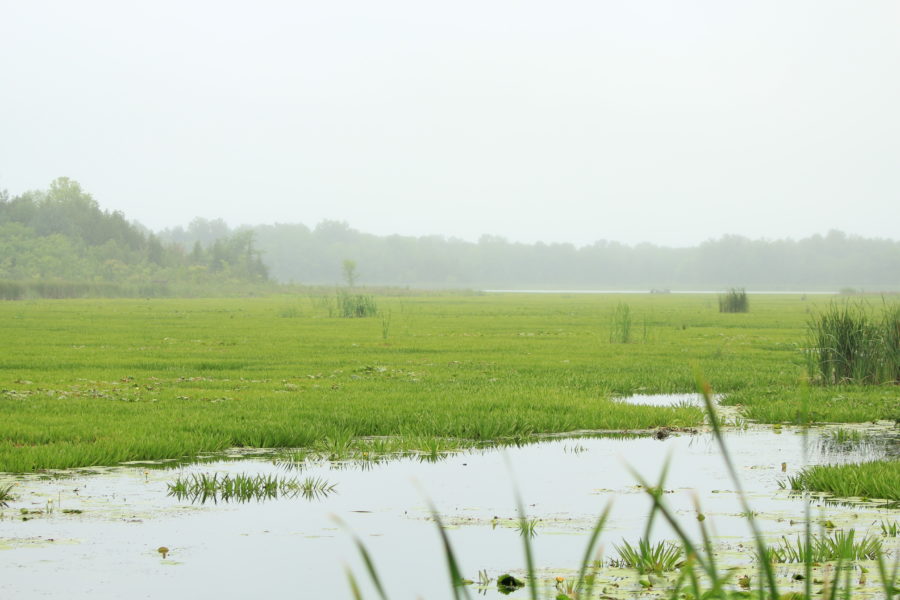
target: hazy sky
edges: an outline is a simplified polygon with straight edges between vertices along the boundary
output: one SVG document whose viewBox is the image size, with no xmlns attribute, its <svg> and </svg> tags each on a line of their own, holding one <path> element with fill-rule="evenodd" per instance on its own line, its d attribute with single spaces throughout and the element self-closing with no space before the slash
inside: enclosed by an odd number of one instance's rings
<svg viewBox="0 0 900 600">
<path fill-rule="evenodd" d="M 729 232 L 754 237 L 800 237 L 834 228 L 867 236 L 900 238 L 900 2 L 869 0 L 669 0 L 501 1 L 353 0 L 320 2 L 0 1 L 0 188 L 15 194 L 47 185 L 61 174 L 78 180 L 101 204 L 155 229 L 189 222 L 195 216 L 224 218 L 230 225 L 341 220 L 369 233 L 438 234 L 474 239 L 487 232 L 519 241 L 569 241 L 581 245 L 599 239 L 686 245 Z"/>
</svg>

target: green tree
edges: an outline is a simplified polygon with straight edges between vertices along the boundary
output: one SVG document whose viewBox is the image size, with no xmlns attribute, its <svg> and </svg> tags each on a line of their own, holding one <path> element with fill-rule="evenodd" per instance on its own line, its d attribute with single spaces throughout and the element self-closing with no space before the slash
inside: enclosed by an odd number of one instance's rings
<svg viewBox="0 0 900 600">
<path fill-rule="evenodd" d="M 358 277 L 357 270 L 357 266 L 355 261 L 346 258 L 342 263 L 343 276 L 349 288 L 353 288 Z"/>
</svg>

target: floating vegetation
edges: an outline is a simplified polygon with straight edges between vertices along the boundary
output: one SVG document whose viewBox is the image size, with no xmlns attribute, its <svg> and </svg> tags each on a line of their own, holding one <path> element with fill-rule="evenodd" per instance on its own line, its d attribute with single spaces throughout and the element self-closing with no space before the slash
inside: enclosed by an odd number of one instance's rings
<svg viewBox="0 0 900 600">
<path fill-rule="evenodd" d="M 175 482 L 168 484 L 169 496 L 174 496 L 180 500 L 187 499 L 193 503 L 220 502 L 247 502 L 253 500 L 258 501 L 283 497 L 291 498 L 300 496 L 310 500 L 326 497 L 335 491 L 336 485 L 316 477 L 309 477 L 302 480 L 295 478 L 286 478 L 275 475 L 248 475 L 244 474 L 226 475 L 201 473 L 192 474 L 188 477 L 178 477 Z"/>
<path fill-rule="evenodd" d="M 805 468 L 796 475 L 787 477 L 790 489 L 797 491 L 816 491 L 825 492 L 841 497 L 856 497 L 884 499 L 895 501 L 900 500 L 900 461 L 887 459 L 854 464 L 834 465 L 816 465 Z"/>
<path fill-rule="evenodd" d="M 633 568 L 642 574 L 652 573 L 657 574 L 675 570 L 680 567 L 684 556 L 683 548 L 679 545 L 669 541 L 661 541 L 652 545 L 647 538 L 640 538 L 636 546 L 632 546 L 628 541 L 623 540 L 622 545 L 614 545 L 619 555 L 618 559 L 611 559 L 611 566 Z"/>
<path fill-rule="evenodd" d="M 856 539 L 855 530 L 851 529 L 846 531 L 839 530 L 827 535 L 812 535 L 807 541 L 798 536 L 793 542 L 783 536 L 779 545 L 769 548 L 769 560 L 776 563 L 801 563 L 808 560 L 816 563 L 841 560 L 845 561 L 866 560 L 873 560 L 882 554 L 882 541 L 879 537 L 866 535 Z"/>
</svg>

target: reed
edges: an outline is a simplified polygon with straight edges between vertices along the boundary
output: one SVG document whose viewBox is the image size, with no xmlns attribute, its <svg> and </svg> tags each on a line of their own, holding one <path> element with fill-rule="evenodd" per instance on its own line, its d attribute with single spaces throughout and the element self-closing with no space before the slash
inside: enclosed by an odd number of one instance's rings
<svg viewBox="0 0 900 600">
<path fill-rule="evenodd" d="M 340 289 L 337 294 L 337 312 L 339 317 L 346 318 L 364 318 L 376 316 L 378 312 L 377 303 L 374 296 L 365 294 L 361 294 L 351 293 Z"/>
<path fill-rule="evenodd" d="M 628 304 L 620 302 L 616 306 L 612 316 L 610 338 L 610 343 L 619 343 L 624 344 L 629 343 L 631 339 L 632 321 L 631 309 Z"/>
<path fill-rule="evenodd" d="M 749 312 L 749 300 L 745 288 L 733 288 L 718 297 L 719 312 L 724 313 L 745 313 Z"/>
<path fill-rule="evenodd" d="M 900 383 L 900 305 L 884 305 L 880 316 L 863 302 L 845 302 L 840 304 L 834 303 L 827 309 L 813 316 L 808 325 L 808 336 L 807 369 L 811 378 L 818 383 L 827 385 Z"/>
</svg>

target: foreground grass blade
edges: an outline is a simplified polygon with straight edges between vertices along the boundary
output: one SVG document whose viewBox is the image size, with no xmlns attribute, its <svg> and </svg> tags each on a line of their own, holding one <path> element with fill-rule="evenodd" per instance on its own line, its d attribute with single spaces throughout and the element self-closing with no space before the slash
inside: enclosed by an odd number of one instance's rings
<svg viewBox="0 0 900 600">
<path fill-rule="evenodd" d="M 353 532 L 352 532 L 347 524 L 337 516 L 333 516 L 335 522 L 350 533 L 356 546 L 359 551 L 373 584 L 382 600 L 389 600 L 385 592 L 370 555 L 360 538 Z M 351 583 L 351 589 L 356 583 L 355 578 Z M 358 585 L 355 590 L 358 594 Z"/>
<path fill-rule="evenodd" d="M 463 583 L 463 577 L 448 537 L 437 509 L 430 499 L 426 499 L 428 505 L 437 526 L 439 534 L 441 538 L 445 556 L 447 560 L 453 594 L 454 598 L 457 600 L 461 597 L 460 590 L 465 598 L 470 599 L 471 597 L 468 590 Z"/>
<path fill-rule="evenodd" d="M 354 600 L 362 600 L 362 596 L 357 582 L 355 577 L 352 572 L 348 567 L 345 567 L 345 571 L 348 581 Z"/>
<path fill-rule="evenodd" d="M 751 510 L 742 484 L 727 449 L 715 409 L 712 391 L 710 385 L 700 376 L 699 371 L 695 373 L 699 390 L 703 398 L 706 411 L 716 440 L 718 444 L 729 475 L 734 483 L 737 494 L 742 507 L 747 516 L 747 520 L 753 535 L 757 550 L 757 554 L 760 558 L 768 556 L 768 551 L 757 522 Z M 774 597 L 778 598 L 777 586 L 773 566 L 766 560 L 760 560 L 770 593 Z"/>
<path fill-rule="evenodd" d="M 593 529 L 582 560 L 577 581 L 576 586 L 586 585 L 586 590 L 585 597 L 590 597 L 593 589 L 593 579 L 589 582 L 585 582 L 585 576 L 593 554 L 594 549 L 611 511 L 612 505 L 612 498 L 607 504 L 597 521 Z"/>
</svg>

